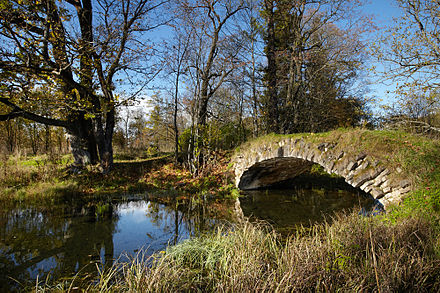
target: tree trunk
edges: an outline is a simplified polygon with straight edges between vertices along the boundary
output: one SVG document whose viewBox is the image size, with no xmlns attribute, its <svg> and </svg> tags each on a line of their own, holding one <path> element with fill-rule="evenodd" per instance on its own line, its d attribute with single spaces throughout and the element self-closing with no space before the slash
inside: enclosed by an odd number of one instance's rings
<svg viewBox="0 0 440 293">
<path fill-rule="evenodd" d="M 70 146 L 70 150 L 74 158 L 74 167 L 82 167 L 88 164 L 96 164 L 98 161 L 97 142 L 93 130 L 93 126 L 91 121 L 83 118 L 83 113 L 78 113 L 77 116 L 78 118 L 71 120 L 71 127 L 66 129 L 67 131 L 67 135 Z"/>
<path fill-rule="evenodd" d="M 275 19 L 274 5 L 273 0 L 266 0 L 265 3 L 267 15 L 267 45 L 266 49 L 267 65 L 266 73 L 267 87 L 267 91 L 268 99 L 266 107 L 267 112 L 266 116 L 267 123 L 266 127 L 269 132 L 273 132 L 278 133 L 280 129 L 279 124 L 278 94 L 277 91 L 277 71 L 276 56 L 275 52 L 276 48 L 275 23 Z"/>
<path fill-rule="evenodd" d="M 254 36 L 252 35 L 251 53 L 252 67 L 251 79 L 252 91 L 252 95 L 253 117 L 253 123 L 254 127 L 253 130 L 253 134 L 254 138 L 259 136 L 259 132 L 258 111 L 258 103 L 256 85 L 256 68 L 255 55 L 255 51 Z"/>
<path fill-rule="evenodd" d="M 50 149 L 51 145 L 50 132 L 50 127 L 49 125 L 45 125 L 45 152 L 48 153 L 51 148 Z"/>
</svg>

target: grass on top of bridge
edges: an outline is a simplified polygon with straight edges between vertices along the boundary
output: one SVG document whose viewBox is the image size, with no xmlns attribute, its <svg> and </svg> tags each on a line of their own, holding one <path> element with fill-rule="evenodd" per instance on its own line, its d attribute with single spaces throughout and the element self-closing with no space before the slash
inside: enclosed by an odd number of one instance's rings
<svg viewBox="0 0 440 293">
<path fill-rule="evenodd" d="M 278 134 L 271 134 L 246 142 L 235 150 L 235 154 L 244 151 L 257 145 L 275 143 L 288 138 L 295 139 L 302 139 L 306 142 L 314 144 L 325 143 L 336 143 L 336 148 L 346 152 L 355 154 L 360 153 L 365 153 L 379 159 L 387 161 L 406 170 L 413 175 L 415 170 L 417 176 L 430 170 L 424 170 L 417 162 L 412 161 L 415 159 L 421 163 L 427 163 L 431 166 L 432 156 L 440 155 L 440 140 L 412 134 L 401 131 L 377 130 L 370 130 L 359 128 L 342 128 L 322 133 L 300 133 L 284 135 Z"/>
<path fill-rule="evenodd" d="M 420 213 L 437 223 L 440 213 L 440 140 L 401 131 L 381 130 L 370 130 L 359 128 L 342 128 L 333 131 L 322 133 L 304 133 L 284 135 L 270 134 L 248 142 L 236 149 L 235 154 L 247 151 L 258 145 L 266 144 L 275 144 L 287 138 L 300 139 L 312 144 L 329 143 L 336 144 L 335 149 L 354 155 L 364 153 L 377 159 L 396 170 L 400 168 L 402 173 L 407 179 L 411 180 L 415 190 L 409 194 L 401 205 L 392 209 L 389 218 L 394 220 L 402 216 L 407 218 L 415 213 Z"/>
</svg>

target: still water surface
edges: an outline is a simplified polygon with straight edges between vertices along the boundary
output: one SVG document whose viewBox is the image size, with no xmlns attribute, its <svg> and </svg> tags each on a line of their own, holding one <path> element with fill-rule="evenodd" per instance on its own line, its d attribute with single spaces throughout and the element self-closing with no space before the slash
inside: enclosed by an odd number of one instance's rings
<svg viewBox="0 0 440 293">
<path fill-rule="evenodd" d="M 20 208 L 0 212 L 0 292 L 16 288 L 16 284 L 27 285 L 38 276 L 39 280 L 44 280 L 49 273 L 52 278 L 72 277 L 79 271 L 83 274 L 96 274 L 96 264 L 107 266 L 111 265 L 115 259 L 123 260 L 130 256 L 135 256 L 138 251 L 144 249 L 148 254 L 165 249 L 168 244 L 173 244 L 192 235 L 198 235 L 202 230 L 211 229 L 220 221 L 203 214 L 204 210 L 197 206 L 187 206 L 178 208 L 174 205 L 167 205 L 147 200 L 134 200 L 126 202 L 112 202 L 79 207 L 64 206 L 49 210 L 34 207 Z"/>
<path fill-rule="evenodd" d="M 251 219 L 263 220 L 268 222 L 279 232 L 284 235 L 288 235 L 299 226 L 308 226 L 325 220 L 330 221 L 334 213 L 351 209 L 371 211 L 374 207 L 374 201 L 364 193 L 353 190 L 348 190 L 304 189 L 298 188 L 294 190 L 283 189 L 277 190 L 255 190 L 243 192 L 244 197 L 240 199 L 241 206 L 244 216 Z"/>
<path fill-rule="evenodd" d="M 109 266 L 118 258 L 123 261 L 127 256 L 135 256 L 139 250 L 144 249 L 149 254 L 165 249 L 169 245 L 211 229 L 220 224 L 233 218 L 225 216 L 236 213 L 233 202 L 215 203 L 217 209 L 224 212 L 213 212 L 204 205 L 178 205 L 174 203 L 166 205 L 150 200 L 132 200 L 85 206 L 68 205 L 49 210 L 33 207 L 22 207 L 7 211 L 0 211 L 0 291 L 6 291 L 34 283 L 35 279 L 44 280 L 48 274 L 52 278 L 69 278 L 78 273 L 96 275 L 96 265 Z M 244 197 L 239 200 L 244 216 L 268 221 L 282 233 L 287 233 L 297 224 L 306 224 L 322 221 L 325 215 L 356 206 L 368 206 L 372 203 L 352 192 L 296 189 L 290 190 L 253 191 L 244 193 Z"/>
</svg>

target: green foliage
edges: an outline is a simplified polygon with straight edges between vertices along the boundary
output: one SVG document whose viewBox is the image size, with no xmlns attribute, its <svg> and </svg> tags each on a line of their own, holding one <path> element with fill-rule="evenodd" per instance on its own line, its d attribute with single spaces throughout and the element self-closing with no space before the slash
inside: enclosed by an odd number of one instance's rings
<svg viewBox="0 0 440 293">
<path fill-rule="evenodd" d="M 179 139 L 179 143 L 180 151 L 183 152 L 187 152 L 189 149 L 190 141 L 192 137 L 191 128 L 187 128 L 180 134 Z"/>
<path fill-rule="evenodd" d="M 199 132 L 204 135 L 199 139 L 203 140 L 203 144 L 211 151 L 221 151 L 230 150 L 235 148 L 245 141 L 245 138 L 250 136 L 249 130 L 244 129 L 239 127 L 236 123 L 231 122 L 225 123 L 221 123 L 216 121 L 212 121 L 203 127 L 202 131 Z M 190 142 L 193 138 L 191 129 L 187 127 L 181 134 L 179 138 L 179 144 L 182 152 L 188 151 Z"/>
</svg>

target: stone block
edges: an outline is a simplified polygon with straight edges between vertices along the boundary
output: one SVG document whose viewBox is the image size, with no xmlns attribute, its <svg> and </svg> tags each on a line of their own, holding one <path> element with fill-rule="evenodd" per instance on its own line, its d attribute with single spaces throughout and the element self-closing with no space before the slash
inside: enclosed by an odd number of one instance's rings
<svg viewBox="0 0 440 293">
<path fill-rule="evenodd" d="M 360 186 L 361 191 L 362 190 L 364 190 L 369 186 L 370 186 L 374 184 L 374 180 L 368 180 L 370 181 L 366 181 L 365 183 Z"/>
<path fill-rule="evenodd" d="M 390 188 L 391 190 L 391 181 L 390 179 L 386 179 L 381 185 L 382 188 Z"/>
<path fill-rule="evenodd" d="M 317 147 L 320 151 L 324 151 L 328 144 L 326 143 L 322 143 L 317 146 Z"/>
<path fill-rule="evenodd" d="M 370 185 L 366 187 L 364 191 L 367 193 L 371 193 L 370 192 L 373 188 L 375 186 L 372 185 Z"/>
<path fill-rule="evenodd" d="M 354 177 L 356 173 L 354 172 L 356 171 L 351 171 L 347 174 L 346 179 L 351 181 Z"/>
<path fill-rule="evenodd" d="M 362 154 L 357 155 L 355 159 L 357 161 L 363 160 L 368 156 L 364 153 L 360 153 Z"/>
<path fill-rule="evenodd" d="M 370 163 L 366 160 L 362 161 L 359 161 L 357 162 L 358 166 L 355 171 L 358 172 L 363 170 L 367 168 L 369 164 Z"/>
<path fill-rule="evenodd" d="M 410 186 L 410 181 L 408 180 L 401 180 L 399 183 L 399 184 L 401 188 L 405 188 L 409 186 Z"/>
<path fill-rule="evenodd" d="M 388 205 L 393 204 L 399 204 L 402 200 L 402 195 L 400 193 L 396 192 L 392 192 L 387 194 L 379 201 L 387 201 Z"/>
<path fill-rule="evenodd" d="M 332 160 L 327 166 L 328 169 L 331 170 L 332 170 L 335 165 L 335 164 Z"/>
<path fill-rule="evenodd" d="M 344 177 L 348 174 L 348 170 L 346 168 L 346 162 L 345 160 L 341 160 L 341 161 L 336 162 L 334 170 L 336 174 L 337 174 Z"/>
<path fill-rule="evenodd" d="M 357 188 L 358 187 L 359 187 L 367 181 L 370 180 L 375 179 L 383 170 L 371 168 L 367 169 L 357 168 L 356 171 L 356 173 L 358 174 L 354 175 L 353 180 L 352 180 L 354 184 L 353 186 Z M 359 170 L 361 170 L 361 172 L 357 172 Z"/>
<path fill-rule="evenodd" d="M 407 193 L 411 191 L 412 190 L 411 186 L 406 186 L 405 188 L 399 189 L 400 194 L 402 195 Z"/>
<path fill-rule="evenodd" d="M 376 199 L 378 199 L 384 196 L 385 193 L 380 188 L 374 187 L 373 187 L 371 191 L 369 193 Z"/>
<path fill-rule="evenodd" d="M 376 177 L 374 185 L 377 186 L 381 186 L 383 182 L 384 183 L 387 179 L 387 175 L 389 174 L 389 170 L 387 169 L 385 169 Z"/>
<path fill-rule="evenodd" d="M 277 151 L 277 157 L 284 157 L 284 148 L 281 146 L 280 146 Z"/>
</svg>

